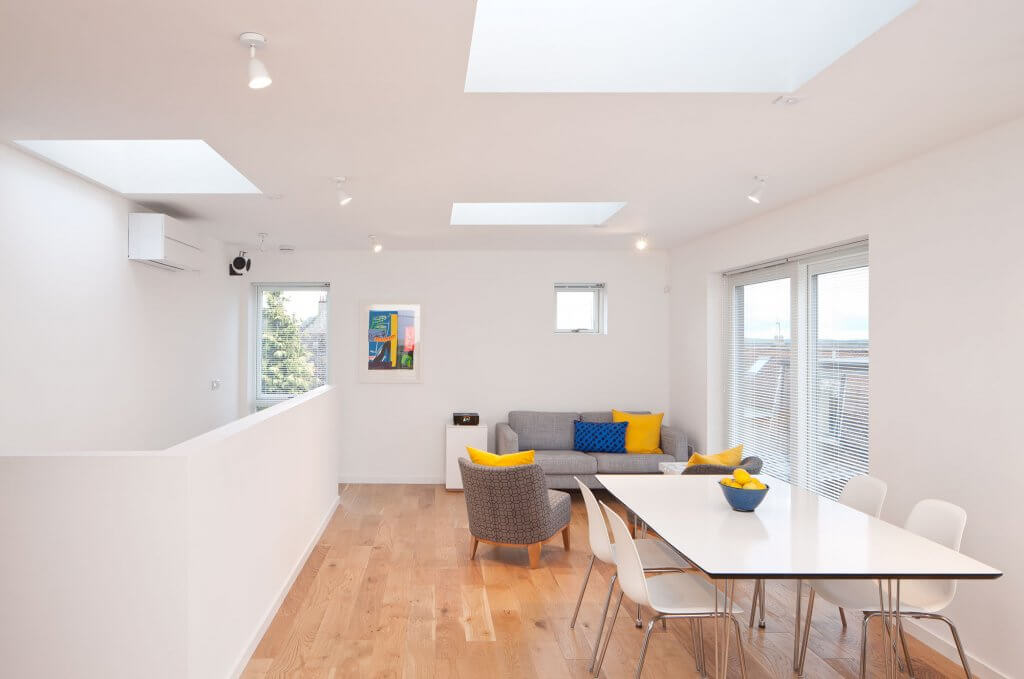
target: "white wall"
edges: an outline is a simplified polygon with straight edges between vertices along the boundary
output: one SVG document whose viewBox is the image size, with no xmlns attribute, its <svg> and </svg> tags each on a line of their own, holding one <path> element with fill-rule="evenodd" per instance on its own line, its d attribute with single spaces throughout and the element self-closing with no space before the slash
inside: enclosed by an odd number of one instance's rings
<svg viewBox="0 0 1024 679">
<path fill-rule="evenodd" d="M 682 245 L 672 252 L 672 355 L 671 396 L 673 421 L 684 426 L 697 446 L 718 449 L 722 444 L 720 271 L 861 237 L 870 236 L 871 406 L 870 437 L 871 471 L 890 483 L 884 518 L 901 524 L 915 501 L 927 497 L 943 498 L 965 507 L 969 515 L 963 551 L 1007 573 L 996 582 L 964 583 L 951 611 L 972 655 L 1007 677 L 1024 665 L 1024 647 L 1016 641 L 1021 604 L 1024 600 L 1024 538 L 1014 524 L 1020 493 L 1006 485 L 1020 465 L 1018 424 L 1022 406 L 1024 314 L 1020 261 L 1024 246 L 1024 204 L 1020 199 L 1020 149 L 1024 147 L 1024 123 L 1021 119 L 755 219 Z"/>
<path fill-rule="evenodd" d="M 342 398 L 333 387 L 322 387 L 273 408 L 248 416 L 169 450 L 188 457 L 187 535 L 188 539 L 188 678 L 212 678 L 239 676 L 338 503 L 339 428 L 335 416 Z"/>
<path fill-rule="evenodd" d="M 163 448 L 237 417 L 237 299 L 227 281 L 225 256 L 221 243 L 209 240 L 203 273 L 172 273 L 127 260 L 127 213 L 139 208 L 115 194 L 9 147 L 0 144 L 0 286 L 6 292 L 0 310 L 0 340 L 5 388 L 0 393 L 0 450 L 123 450 Z M 213 378 L 225 381 L 219 392 L 209 389 Z"/>
<path fill-rule="evenodd" d="M 112 679 L 220 679 L 239 675 L 337 504 L 337 428 L 330 414 L 338 409 L 336 389 L 325 387 L 163 451 L 0 454 L 0 601 L 0 651 L 6 676 L 33 679 L 80 677 Z"/>
<path fill-rule="evenodd" d="M 347 481 L 440 482 L 443 478 L 445 425 L 453 411 L 477 411 L 491 429 L 513 409 L 572 410 L 623 408 L 666 410 L 668 403 L 667 349 L 668 333 L 667 256 L 659 252 L 385 252 L 379 254 L 346 251 L 254 256 L 252 271 L 238 289 L 243 300 L 248 300 L 255 282 L 330 282 L 330 382 L 341 389 L 344 403 L 337 413 L 344 434 L 340 476 Z M 365 384 L 357 381 L 357 371 L 365 357 L 365 334 L 360 315 L 364 303 L 421 303 L 423 379 L 421 384 Z M 609 329 L 608 335 L 555 335 L 553 285 L 557 282 L 607 282 Z"/>
</svg>

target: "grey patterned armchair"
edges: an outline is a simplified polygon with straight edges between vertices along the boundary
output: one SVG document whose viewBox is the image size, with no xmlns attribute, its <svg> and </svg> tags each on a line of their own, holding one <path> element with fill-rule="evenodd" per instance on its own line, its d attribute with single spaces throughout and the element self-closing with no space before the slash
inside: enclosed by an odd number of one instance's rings
<svg viewBox="0 0 1024 679">
<path fill-rule="evenodd" d="M 474 559 L 479 542 L 509 546 L 527 546 L 530 568 L 539 567 L 542 543 L 561 531 L 565 550 L 569 550 L 570 497 L 567 493 L 547 489 L 544 472 L 535 464 L 506 467 L 493 467 L 478 465 L 460 457 L 459 462 L 472 538 L 470 559 Z"/>
</svg>

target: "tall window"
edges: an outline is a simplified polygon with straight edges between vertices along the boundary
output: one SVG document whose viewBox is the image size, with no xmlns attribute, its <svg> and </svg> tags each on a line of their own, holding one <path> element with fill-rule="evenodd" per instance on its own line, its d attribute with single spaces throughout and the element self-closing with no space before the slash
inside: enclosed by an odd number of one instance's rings
<svg viewBox="0 0 1024 679">
<path fill-rule="evenodd" d="M 326 384 L 328 372 L 328 302 L 329 286 L 325 284 L 298 284 L 294 285 L 257 285 L 257 316 L 254 381 L 255 407 L 261 409 Z"/>
<path fill-rule="evenodd" d="M 605 283 L 586 283 L 584 284 L 555 284 L 555 331 L 561 333 L 606 333 L 605 318 Z"/>
<path fill-rule="evenodd" d="M 868 268 L 866 244 L 788 260 L 775 265 L 727 275 L 727 437 L 729 445 L 744 444 L 744 454 L 763 458 L 766 473 L 835 499 L 850 477 L 868 472 L 868 404 L 869 382 Z"/>
</svg>

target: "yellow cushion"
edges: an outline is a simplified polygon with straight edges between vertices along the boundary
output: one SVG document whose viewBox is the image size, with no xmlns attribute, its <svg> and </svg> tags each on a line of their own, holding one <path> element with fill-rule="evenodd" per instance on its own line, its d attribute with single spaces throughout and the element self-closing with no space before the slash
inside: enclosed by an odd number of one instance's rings
<svg viewBox="0 0 1024 679">
<path fill-rule="evenodd" d="M 530 464 L 534 464 L 534 450 L 525 451 L 501 455 L 492 453 L 467 446 L 467 451 L 472 462 L 480 465 L 498 467 L 516 466 Z"/>
<path fill-rule="evenodd" d="M 659 446 L 662 421 L 665 413 L 649 414 L 635 414 L 612 410 L 613 422 L 626 422 L 625 447 L 627 453 L 663 453 Z"/>
<path fill-rule="evenodd" d="M 738 466 L 742 459 L 743 445 L 741 444 L 735 447 L 713 455 L 704 455 L 697 453 L 692 454 L 688 461 L 687 466 L 691 466 L 699 464 L 708 464 L 730 466 Z"/>
</svg>

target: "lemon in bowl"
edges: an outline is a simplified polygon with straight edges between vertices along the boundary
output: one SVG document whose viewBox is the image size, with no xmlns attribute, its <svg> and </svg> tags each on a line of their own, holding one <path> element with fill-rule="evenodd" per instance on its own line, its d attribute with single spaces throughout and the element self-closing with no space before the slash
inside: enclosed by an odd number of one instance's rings
<svg viewBox="0 0 1024 679">
<path fill-rule="evenodd" d="M 769 487 L 743 469 L 736 469 L 731 477 L 724 477 L 719 484 L 728 503 L 735 511 L 752 512 L 763 500 L 768 491 Z"/>
</svg>

